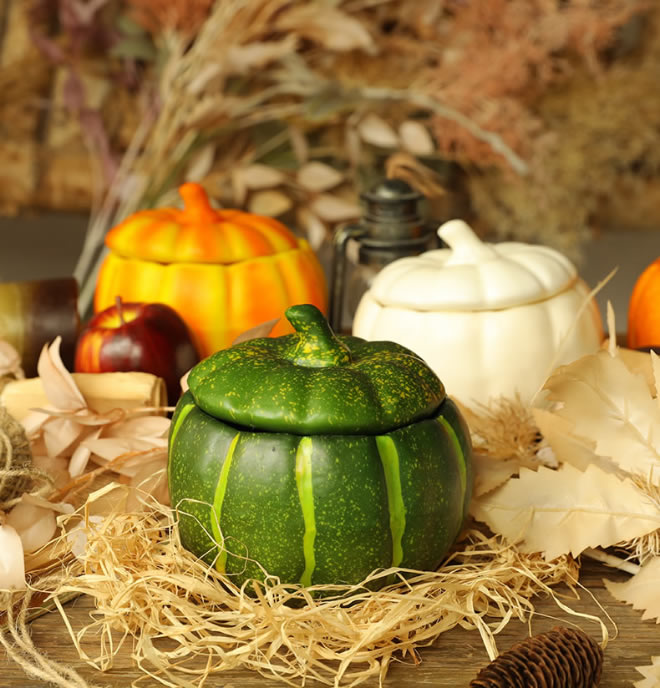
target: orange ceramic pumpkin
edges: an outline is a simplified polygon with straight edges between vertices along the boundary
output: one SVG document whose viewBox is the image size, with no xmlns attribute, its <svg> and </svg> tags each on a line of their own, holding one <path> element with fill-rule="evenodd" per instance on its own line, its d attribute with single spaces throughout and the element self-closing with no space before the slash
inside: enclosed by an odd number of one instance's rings
<svg viewBox="0 0 660 688">
<path fill-rule="evenodd" d="M 634 285 L 629 304 L 628 315 L 628 326 L 627 343 L 630 348 L 660 346 L 660 258 L 658 258 L 643 271 Z"/>
<path fill-rule="evenodd" d="M 94 305 L 97 312 L 113 304 L 117 295 L 127 302 L 165 303 L 179 312 L 191 331 L 200 355 L 204 357 L 231 344 L 236 336 L 248 329 L 271 319 L 281 318 L 271 335 L 278 336 L 293 331 L 283 314 L 289 306 L 301 303 L 312 303 L 325 313 L 327 294 L 325 277 L 318 259 L 305 240 L 298 238 L 277 220 L 236 210 L 213 209 L 201 185 L 189 182 L 179 188 L 185 209 L 165 208 L 137 212 L 109 231 L 105 243 L 110 250 L 101 267 L 96 286 Z"/>
</svg>

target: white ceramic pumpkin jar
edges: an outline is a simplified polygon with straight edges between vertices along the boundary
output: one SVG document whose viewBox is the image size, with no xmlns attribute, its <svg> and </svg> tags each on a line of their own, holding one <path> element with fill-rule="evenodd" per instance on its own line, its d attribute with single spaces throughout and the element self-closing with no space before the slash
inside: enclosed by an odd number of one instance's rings
<svg viewBox="0 0 660 688">
<path fill-rule="evenodd" d="M 412 349 L 432 367 L 453 397 L 468 405 L 502 396 L 513 398 L 517 394 L 525 402 L 531 399 L 554 368 L 597 350 L 603 339 L 602 322 L 598 308 L 572 262 L 550 247 L 515 242 L 484 243 L 463 220 L 452 220 L 441 226 L 437 233 L 448 247 L 429 251 L 418 256 L 399 259 L 386 266 L 376 277 L 358 305 L 353 324 L 353 334 L 368 340 L 391 340 Z"/>
</svg>

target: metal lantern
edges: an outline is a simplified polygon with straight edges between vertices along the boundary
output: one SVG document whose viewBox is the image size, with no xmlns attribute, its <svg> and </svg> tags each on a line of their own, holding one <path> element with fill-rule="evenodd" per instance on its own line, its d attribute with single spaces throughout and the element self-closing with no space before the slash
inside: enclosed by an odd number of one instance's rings
<svg viewBox="0 0 660 688">
<path fill-rule="evenodd" d="M 357 277 L 361 284 L 359 291 L 364 292 L 373 278 L 385 265 L 399 258 L 418 254 L 428 249 L 436 239 L 434 232 L 424 224 L 419 205 L 424 197 L 403 180 L 388 178 L 360 196 L 365 209 L 362 223 L 346 225 L 337 230 L 334 237 L 332 273 L 329 310 L 330 324 L 336 332 L 342 331 L 344 307 L 344 296 L 347 290 L 347 248 L 352 240 L 357 244 Z M 361 294 L 353 293 L 353 297 L 358 299 Z"/>
</svg>

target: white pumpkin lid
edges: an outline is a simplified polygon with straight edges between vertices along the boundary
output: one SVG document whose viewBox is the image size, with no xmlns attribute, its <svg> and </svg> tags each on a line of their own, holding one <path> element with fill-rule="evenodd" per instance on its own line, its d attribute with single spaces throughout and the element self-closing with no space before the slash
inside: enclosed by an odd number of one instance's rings
<svg viewBox="0 0 660 688">
<path fill-rule="evenodd" d="M 428 251 L 418 256 L 402 258 L 387 265 L 375 278 L 370 290 L 372 297 L 383 305 L 425 311 L 448 310 L 456 311 L 495 310 L 545 300 L 569 287 L 577 278 L 577 270 L 571 261 L 559 252 L 548 247 L 517 242 L 486 243 L 482 241 L 463 220 L 451 220 L 438 228 L 438 235 L 450 247 Z"/>
</svg>

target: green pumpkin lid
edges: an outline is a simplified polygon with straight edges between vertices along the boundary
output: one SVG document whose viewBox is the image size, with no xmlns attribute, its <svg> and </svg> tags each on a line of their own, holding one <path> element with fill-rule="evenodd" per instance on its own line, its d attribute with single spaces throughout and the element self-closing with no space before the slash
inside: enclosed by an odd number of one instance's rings
<svg viewBox="0 0 660 688">
<path fill-rule="evenodd" d="M 444 385 L 423 360 L 407 348 L 392 342 L 369 342 L 359 338 L 335 335 L 321 312 L 314 305 L 304 304 L 290 307 L 285 314 L 296 333 L 276 338 L 254 339 L 217 352 L 195 366 L 188 376 L 189 389 L 197 405 L 207 413 L 223 421 L 259 430 L 305 434 L 380 434 L 433 415 L 445 397 Z"/>
</svg>

